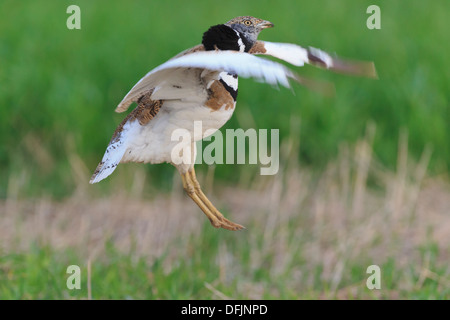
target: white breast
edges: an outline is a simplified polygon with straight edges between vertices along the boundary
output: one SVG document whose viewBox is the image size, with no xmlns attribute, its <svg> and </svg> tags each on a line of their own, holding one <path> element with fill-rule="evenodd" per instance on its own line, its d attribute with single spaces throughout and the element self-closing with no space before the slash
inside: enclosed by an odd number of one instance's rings
<svg viewBox="0 0 450 320">
<path fill-rule="evenodd" d="M 225 109 L 225 106 L 216 111 L 195 103 L 188 103 L 174 100 L 176 101 L 165 101 L 157 115 L 145 125 L 141 126 L 138 121 L 134 121 L 131 126 L 135 127 L 132 138 L 130 137 L 127 149 L 121 162 L 135 162 L 154 163 L 171 162 L 171 152 L 175 146 L 179 146 L 182 141 L 173 139 L 175 130 L 183 130 L 189 134 L 192 139 L 191 141 L 184 141 L 189 144 L 193 141 L 198 141 L 206 137 L 205 133 L 207 130 L 207 136 L 211 135 L 228 121 L 233 113 L 234 108 Z"/>
</svg>

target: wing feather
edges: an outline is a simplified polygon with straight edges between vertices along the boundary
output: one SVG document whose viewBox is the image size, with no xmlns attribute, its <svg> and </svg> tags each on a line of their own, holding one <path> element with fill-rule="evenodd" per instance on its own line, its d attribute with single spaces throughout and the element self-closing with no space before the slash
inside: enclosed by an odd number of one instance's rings
<svg viewBox="0 0 450 320">
<path fill-rule="evenodd" d="M 323 68 L 329 69 L 334 71 L 357 76 L 363 76 L 371 78 L 377 78 L 374 62 L 348 60 L 339 58 L 331 55 L 319 49 L 311 47 L 307 48 L 307 49 L 295 44 L 285 43 L 278 43 L 263 41 L 257 41 L 257 42 L 250 52 L 257 54 L 263 54 L 272 56 L 285 61 L 296 66 L 302 66 L 306 63 L 314 65 Z"/>
<path fill-rule="evenodd" d="M 280 63 L 257 57 L 251 54 L 234 51 L 200 51 L 178 57 L 170 60 L 149 72 L 133 87 L 116 108 L 116 112 L 122 112 L 126 110 L 130 104 L 138 99 L 143 94 L 154 88 L 154 94 L 157 94 L 159 88 L 172 77 L 176 76 L 182 70 L 192 68 L 206 69 L 214 71 L 224 71 L 244 77 L 249 78 L 253 78 L 274 85 L 280 84 L 289 88 L 289 77 L 298 81 L 298 76 Z"/>
</svg>

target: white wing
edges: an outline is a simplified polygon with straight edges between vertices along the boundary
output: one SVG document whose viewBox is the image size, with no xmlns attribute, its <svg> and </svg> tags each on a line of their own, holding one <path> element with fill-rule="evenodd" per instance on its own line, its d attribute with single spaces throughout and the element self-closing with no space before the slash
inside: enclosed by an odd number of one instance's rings
<svg viewBox="0 0 450 320">
<path fill-rule="evenodd" d="M 300 46 L 294 44 L 286 43 L 276 43 L 264 41 L 257 41 L 262 44 L 265 51 L 257 52 L 255 53 L 269 55 L 285 61 L 293 65 L 298 66 L 303 66 L 304 64 L 309 62 L 308 57 L 308 53 L 306 49 Z"/>
<path fill-rule="evenodd" d="M 187 69 L 192 68 L 204 69 L 221 72 L 224 71 L 248 78 L 250 77 L 274 85 L 280 84 L 286 87 L 290 87 L 288 79 L 291 78 L 301 82 L 301 80 L 298 76 L 281 64 L 276 62 L 260 58 L 250 54 L 233 51 L 202 51 L 181 56 L 170 60 L 149 72 L 135 85 L 116 108 L 116 112 L 122 112 L 126 110 L 131 103 L 135 101 L 146 92 L 154 89 L 154 94 L 158 92 L 158 88 L 164 85 L 169 79 L 174 78 Z M 159 96 L 159 99 L 163 98 Z"/>
<path fill-rule="evenodd" d="M 296 66 L 302 66 L 306 63 L 339 72 L 359 76 L 364 76 L 372 78 L 377 78 L 376 71 L 373 62 L 359 61 L 345 60 L 331 55 L 319 49 L 311 47 L 307 49 L 295 44 L 285 43 L 276 43 L 264 41 L 258 41 L 259 47 L 265 49 L 254 53 L 269 55 L 285 61 Z"/>
</svg>

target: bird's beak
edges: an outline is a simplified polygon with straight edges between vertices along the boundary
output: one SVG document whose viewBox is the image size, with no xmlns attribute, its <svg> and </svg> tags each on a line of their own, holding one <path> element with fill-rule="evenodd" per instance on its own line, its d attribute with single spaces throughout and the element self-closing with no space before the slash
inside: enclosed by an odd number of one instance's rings
<svg viewBox="0 0 450 320">
<path fill-rule="evenodd" d="M 274 26 L 274 24 L 269 21 L 263 20 L 262 22 L 258 23 L 258 25 L 257 26 L 262 29 L 269 28 L 275 27 Z"/>
</svg>

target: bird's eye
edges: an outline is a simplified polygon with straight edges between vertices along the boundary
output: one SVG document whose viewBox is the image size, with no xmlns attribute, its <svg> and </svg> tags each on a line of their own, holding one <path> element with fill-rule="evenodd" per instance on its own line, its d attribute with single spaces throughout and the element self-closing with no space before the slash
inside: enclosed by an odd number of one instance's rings
<svg viewBox="0 0 450 320">
<path fill-rule="evenodd" d="M 244 23 L 246 26 L 250 26 L 252 24 L 250 20 L 245 20 Z"/>
</svg>

